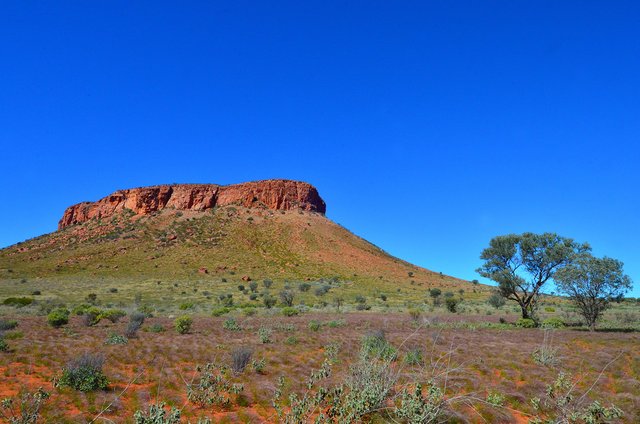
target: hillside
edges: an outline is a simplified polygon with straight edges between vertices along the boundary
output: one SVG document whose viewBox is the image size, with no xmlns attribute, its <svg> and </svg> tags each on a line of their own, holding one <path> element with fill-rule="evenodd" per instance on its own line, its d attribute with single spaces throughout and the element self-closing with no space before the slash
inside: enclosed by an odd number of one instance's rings
<svg viewBox="0 0 640 424">
<path fill-rule="evenodd" d="M 64 298 L 68 288 L 78 291 L 96 290 L 101 286 L 118 286 L 121 294 L 135 287 L 147 292 L 149 282 L 190 282 L 194 288 L 207 287 L 213 294 L 226 290 L 232 290 L 242 281 L 271 279 L 277 283 L 329 280 L 342 282 L 341 290 L 347 296 L 358 293 L 368 295 L 387 293 L 393 303 L 424 297 L 427 289 L 433 287 L 457 291 L 461 289 L 481 295 L 488 288 L 418 267 L 394 257 L 323 216 L 325 206 L 314 187 L 307 184 L 282 180 L 271 180 L 234 186 L 196 185 L 162 186 L 119 191 L 96 202 L 86 202 L 68 208 L 60 222 L 61 230 L 0 250 L 0 277 L 6 281 L 27 280 L 31 289 L 39 283 L 58 282 L 53 287 Z M 410 296 L 396 296 L 404 291 Z"/>
</svg>

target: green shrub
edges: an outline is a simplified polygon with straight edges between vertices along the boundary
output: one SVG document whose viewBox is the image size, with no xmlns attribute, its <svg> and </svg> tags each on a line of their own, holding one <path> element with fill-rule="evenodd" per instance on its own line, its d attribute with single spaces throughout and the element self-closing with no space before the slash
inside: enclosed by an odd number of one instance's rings
<svg viewBox="0 0 640 424">
<path fill-rule="evenodd" d="M 188 310 L 193 309 L 195 305 L 194 304 L 193 302 L 184 302 L 179 305 L 179 309 L 182 310 Z"/>
<path fill-rule="evenodd" d="M 486 399 L 487 403 L 497 407 L 500 407 L 504 405 L 505 397 L 501 393 L 495 392 L 489 392 Z"/>
<path fill-rule="evenodd" d="M 175 319 L 174 323 L 176 331 L 180 334 L 186 334 L 190 331 L 193 321 L 191 317 L 189 316 L 184 315 L 179 317 Z"/>
<path fill-rule="evenodd" d="M 21 297 L 9 297 L 3 301 L 3 305 L 9 306 L 13 306 L 17 308 L 19 308 L 32 304 L 34 300 L 33 298 Z"/>
<path fill-rule="evenodd" d="M 121 335 L 114 333 L 110 333 L 105 342 L 106 345 L 123 345 L 128 343 L 128 339 L 125 337 Z"/>
<path fill-rule="evenodd" d="M 423 364 L 424 360 L 422 355 L 422 351 L 419 349 L 412 349 L 406 353 L 404 360 L 406 364 L 411 365 L 419 365 Z"/>
<path fill-rule="evenodd" d="M 265 306 L 265 307 L 269 309 L 273 307 L 277 302 L 276 298 L 268 294 L 265 294 L 263 298 L 263 302 Z"/>
<path fill-rule="evenodd" d="M 100 318 L 103 318 L 108 320 L 113 323 L 117 323 L 120 319 L 126 316 L 126 312 L 122 310 L 118 309 L 109 309 L 104 311 L 100 314 Z"/>
<path fill-rule="evenodd" d="M 553 307 L 547 306 L 546 308 L 545 306 L 545 311 L 551 313 L 555 312 L 557 310 Z"/>
<path fill-rule="evenodd" d="M 164 332 L 165 330 L 164 326 L 163 326 L 160 324 L 156 323 L 149 327 L 149 332 L 157 333 Z"/>
<path fill-rule="evenodd" d="M 339 319 L 341 320 L 333 320 L 326 322 L 326 325 L 330 328 L 335 328 L 342 327 L 346 325 L 346 321 L 343 319 Z"/>
<path fill-rule="evenodd" d="M 296 336 L 290 336 L 285 339 L 284 343 L 288 345 L 295 345 L 299 342 L 298 341 Z"/>
<path fill-rule="evenodd" d="M 0 352 L 5 352 L 9 351 L 9 346 L 8 344 L 3 337 L 0 337 Z"/>
<path fill-rule="evenodd" d="M 163 402 L 156 405 L 153 404 L 149 405 L 149 413 L 138 410 L 134 413 L 134 420 L 135 424 L 179 424 L 181 421 L 181 411 L 174 407 L 171 408 L 168 416 L 164 406 L 167 405 Z"/>
<path fill-rule="evenodd" d="M 67 308 L 56 308 L 50 312 L 47 316 L 47 323 L 55 328 L 58 328 L 64 325 L 68 324 L 70 312 Z"/>
<path fill-rule="evenodd" d="M 266 344 L 271 343 L 271 339 L 272 331 L 270 328 L 262 327 L 258 330 L 258 333 L 261 343 Z"/>
<path fill-rule="evenodd" d="M 520 318 L 516 321 L 515 325 L 518 327 L 525 328 L 534 328 L 536 327 L 536 323 L 533 319 L 525 318 Z"/>
<path fill-rule="evenodd" d="M 414 322 L 417 322 L 419 319 L 421 315 L 422 311 L 420 309 L 414 308 L 412 308 L 408 310 L 408 312 L 411 318 Z"/>
<path fill-rule="evenodd" d="M 309 283 L 300 283 L 298 287 L 301 292 L 305 292 L 309 291 L 309 290 L 311 286 Z"/>
<path fill-rule="evenodd" d="M 254 360 L 253 360 L 251 364 L 255 372 L 259 374 L 263 374 L 265 366 L 266 366 L 266 362 L 264 358 L 263 358 L 258 361 Z"/>
<path fill-rule="evenodd" d="M 375 357 L 382 360 L 391 361 L 395 360 L 397 357 L 397 350 L 386 340 L 384 332 L 382 330 L 378 330 L 369 333 L 363 338 L 361 351 L 364 357 Z"/>
<path fill-rule="evenodd" d="M 98 324 L 101 320 L 103 311 L 96 307 L 91 307 L 85 311 L 83 317 L 82 321 L 85 326 L 93 326 Z"/>
<path fill-rule="evenodd" d="M 321 327 L 321 323 L 319 321 L 315 320 L 311 320 L 308 324 L 308 328 L 313 331 L 319 331 Z"/>
<path fill-rule="evenodd" d="M 70 387 L 78 391 L 86 392 L 105 389 L 108 385 L 108 380 L 101 370 L 104 364 L 104 355 L 85 353 L 68 363 L 66 367 L 63 368 L 61 376 L 55 381 L 55 387 Z"/>
<path fill-rule="evenodd" d="M 257 312 L 255 307 L 244 307 L 242 310 L 244 316 L 252 316 L 256 314 Z"/>
<path fill-rule="evenodd" d="M 226 307 L 218 307 L 213 310 L 211 314 L 215 317 L 218 317 L 228 313 L 232 310 L 231 309 Z"/>
<path fill-rule="evenodd" d="M 505 305 L 506 302 L 504 297 L 497 293 L 493 293 L 487 300 L 487 303 L 491 306 L 497 309 L 498 309 Z"/>
<path fill-rule="evenodd" d="M 556 317 L 552 317 L 547 319 L 543 321 L 541 326 L 544 328 L 552 328 L 556 329 L 559 328 L 563 328 L 565 324 L 564 323 L 562 319 Z"/>
<path fill-rule="evenodd" d="M 291 307 L 285 307 L 281 309 L 281 313 L 285 316 L 289 317 L 294 316 L 299 314 L 299 313 L 298 309 Z"/>
<path fill-rule="evenodd" d="M 76 306 L 72 309 L 72 313 L 75 315 L 80 315 L 78 316 L 84 315 L 85 311 L 90 308 L 91 308 L 91 305 L 87 304 L 81 304 Z"/>
<path fill-rule="evenodd" d="M 237 323 L 236 319 L 231 317 L 224 321 L 223 326 L 224 329 L 234 331 L 241 331 L 241 327 Z"/>
<path fill-rule="evenodd" d="M 446 307 L 449 312 L 454 313 L 457 311 L 457 307 L 459 303 L 459 300 L 452 297 L 446 297 L 445 302 Z"/>
</svg>

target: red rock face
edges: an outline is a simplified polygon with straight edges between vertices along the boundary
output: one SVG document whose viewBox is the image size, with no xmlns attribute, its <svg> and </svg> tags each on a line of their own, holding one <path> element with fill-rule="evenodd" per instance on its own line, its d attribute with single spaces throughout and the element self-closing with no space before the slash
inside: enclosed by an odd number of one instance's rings
<svg viewBox="0 0 640 424">
<path fill-rule="evenodd" d="M 202 185 L 194 184 L 167 185 L 121 190 L 95 202 L 83 202 L 67 208 L 59 222 L 58 229 L 62 229 L 70 225 L 81 223 L 94 218 L 104 218 L 126 210 L 131 210 L 137 215 L 145 215 L 167 208 L 201 211 L 217 206 L 238 205 L 250 208 L 266 208 L 276 210 L 299 210 L 318 212 L 324 214 L 326 210 L 325 204 L 314 187 L 307 183 L 287 180 L 267 180 L 227 186 L 222 186 L 211 184 Z"/>
</svg>

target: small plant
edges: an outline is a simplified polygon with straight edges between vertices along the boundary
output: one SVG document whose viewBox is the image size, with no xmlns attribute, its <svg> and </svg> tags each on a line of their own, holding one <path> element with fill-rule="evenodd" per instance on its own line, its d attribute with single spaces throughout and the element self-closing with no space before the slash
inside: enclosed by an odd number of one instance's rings
<svg viewBox="0 0 640 424">
<path fill-rule="evenodd" d="M 546 366 L 553 366 L 557 365 L 558 361 L 557 354 L 558 349 L 553 347 L 552 330 L 544 330 L 544 336 L 542 345 L 533 352 L 532 355 L 533 358 L 536 363 Z"/>
<path fill-rule="evenodd" d="M 254 360 L 252 360 L 251 365 L 255 372 L 259 374 L 263 374 L 265 366 L 266 366 L 266 362 L 264 358 L 263 358 L 258 361 Z"/>
<path fill-rule="evenodd" d="M 9 350 L 9 345 L 4 338 L 0 336 L 0 352 L 8 352 Z"/>
<path fill-rule="evenodd" d="M 342 327 L 346 325 L 346 321 L 344 319 L 341 319 L 337 320 L 333 320 L 326 322 L 326 326 L 330 328 L 335 328 Z"/>
<path fill-rule="evenodd" d="M 446 405 L 443 390 L 433 384 L 429 385 L 426 391 L 426 397 L 420 384 L 416 384 L 413 391 L 408 388 L 404 388 L 401 393 L 400 406 L 395 408 L 395 414 L 400 418 L 411 424 L 434 423 L 442 422 L 442 416 Z"/>
<path fill-rule="evenodd" d="M 515 325 L 518 327 L 523 328 L 534 328 L 537 326 L 535 321 L 533 319 L 525 318 L 520 318 L 516 321 Z"/>
<path fill-rule="evenodd" d="M 188 310 L 193 309 L 195 305 L 194 302 L 190 302 L 184 302 L 179 305 L 179 309 L 182 310 Z"/>
<path fill-rule="evenodd" d="M 386 361 L 394 361 L 397 357 L 397 350 L 386 340 L 384 332 L 381 330 L 375 330 L 366 335 L 363 339 L 362 343 L 361 354 L 365 357 L 374 357 Z"/>
<path fill-rule="evenodd" d="M 498 392 L 489 392 L 487 395 L 486 401 L 490 404 L 497 407 L 500 407 L 504 405 L 505 398 L 504 395 Z"/>
<path fill-rule="evenodd" d="M 410 308 L 408 312 L 413 322 L 418 322 L 420 318 L 421 314 L 422 311 L 416 308 Z"/>
<path fill-rule="evenodd" d="M 299 310 L 295 308 L 291 307 L 285 307 L 281 309 L 281 313 L 285 316 L 289 317 L 294 316 L 299 314 Z"/>
<path fill-rule="evenodd" d="M 3 302 L 3 305 L 9 306 L 13 306 L 17 308 L 21 308 L 29 305 L 33 303 L 34 299 L 33 298 L 21 297 L 8 297 L 10 298 L 6 298 Z"/>
<path fill-rule="evenodd" d="M 160 323 L 156 323 L 150 326 L 148 331 L 154 333 L 160 333 L 166 331 L 163 325 L 159 324 Z"/>
<path fill-rule="evenodd" d="M 261 327 L 258 331 L 259 338 L 261 343 L 266 344 L 270 343 L 273 341 L 271 340 L 272 330 L 269 328 L 265 327 Z"/>
<path fill-rule="evenodd" d="M 456 313 L 459 302 L 459 300 L 452 297 L 446 297 L 445 300 L 445 305 L 448 311 L 452 313 Z M 449 293 L 451 292 L 446 292 Z"/>
<path fill-rule="evenodd" d="M 240 331 L 242 330 L 235 318 L 229 317 L 231 318 L 226 319 L 223 324 L 223 328 L 226 330 L 235 331 Z"/>
<path fill-rule="evenodd" d="M 191 383 L 187 384 L 187 399 L 201 408 L 211 407 L 212 406 L 225 407 L 230 404 L 232 394 L 237 394 L 241 393 L 243 389 L 242 385 L 230 383 L 227 378 L 228 369 L 226 366 L 209 363 L 207 365 L 195 367 L 198 374 Z"/>
<path fill-rule="evenodd" d="M 185 334 L 189 333 L 190 330 L 193 323 L 193 319 L 189 316 L 184 315 L 175 319 L 174 323 L 176 331 L 180 334 Z"/>
<path fill-rule="evenodd" d="M 0 319 L 0 331 L 4 331 L 11 330 L 17 327 L 18 326 L 18 322 L 14 320 L 10 320 Z"/>
<path fill-rule="evenodd" d="M 302 292 L 308 292 L 311 287 L 312 286 L 308 283 L 300 283 L 298 287 L 298 289 Z"/>
<path fill-rule="evenodd" d="M 277 300 L 272 296 L 268 294 L 265 294 L 263 298 L 263 303 L 267 309 L 271 309 L 277 302 Z"/>
<path fill-rule="evenodd" d="M 106 345 L 123 345 L 128 343 L 128 339 L 124 336 L 114 333 L 110 333 L 105 342 Z"/>
<path fill-rule="evenodd" d="M 94 326 L 99 323 L 102 317 L 103 311 L 96 307 L 91 307 L 85 311 L 82 317 L 83 324 L 86 326 Z"/>
<path fill-rule="evenodd" d="M 249 288 L 252 293 L 254 293 L 256 292 L 258 287 L 258 283 L 254 281 L 253 281 L 249 283 Z"/>
<path fill-rule="evenodd" d="M 12 424 L 36 424 L 40 415 L 40 410 L 51 394 L 39 387 L 34 393 L 26 392 L 20 395 L 19 400 L 19 405 L 15 404 L 18 399 L 12 398 L 5 398 L 0 403 L 0 417 L 4 418 L 5 422 Z"/>
<path fill-rule="evenodd" d="M 422 365 L 424 361 L 421 350 L 416 348 L 411 350 L 406 353 L 404 360 L 407 365 Z"/>
<path fill-rule="evenodd" d="M 284 343 L 288 345 L 295 345 L 299 342 L 298 341 L 296 336 L 290 336 L 285 339 Z"/>
<path fill-rule="evenodd" d="M 286 306 L 287 307 L 291 307 L 293 306 L 294 296 L 293 292 L 292 292 L 288 290 L 284 290 L 279 293 L 279 294 L 282 304 Z"/>
<path fill-rule="evenodd" d="M 269 288 L 272 286 L 273 282 L 273 281 L 269 279 L 265 279 L 263 282 L 264 287 L 268 289 Z"/>
<path fill-rule="evenodd" d="M 61 376 L 53 383 L 57 387 L 70 387 L 78 391 L 86 392 L 105 389 L 108 385 L 108 381 L 102 370 L 103 365 L 105 360 L 103 355 L 97 354 L 85 353 L 70 362 L 63 368 Z"/>
<path fill-rule="evenodd" d="M 70 312 L 67 308 L 56 308 L 50 312 L 47 316 L 47 320 L 48 324 L 55 328 L 58 328 L 64 325 L 68 324 Z"/>
<path fill-rule="evenodd" d="M 103 311 L 101 314 L 101 318 L 107 319 L 108 320 L 113 323 L 116 323 L 122 318 L 126 315 L 125 311 L 118 309 L 110 309 Z"/>
<path fill-rule="evenodd" d="M 316 331 L 315 332 L 319 331 L 321 327 L 321 323 L 319 321 L 315 320 L 311 320 L 308 324 L 308 328 L 312 331 Z"/>
<path fill-rule="evenodd" d="M 167 411 L 165 410 L 166 404 L 163 402 L 157 405 L 149 405 L 149 412 L 144 412 L 138 409 L 134 414 L 134 420 L 135 424 L 180 424 L 181 411 L 173 406 L 167 416 Z"/>
</svg>

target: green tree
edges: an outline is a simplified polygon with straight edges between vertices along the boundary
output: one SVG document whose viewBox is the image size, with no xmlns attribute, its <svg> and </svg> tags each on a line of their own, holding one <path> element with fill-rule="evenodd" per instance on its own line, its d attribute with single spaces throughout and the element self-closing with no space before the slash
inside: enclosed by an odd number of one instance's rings
<svg viewBox="0 0 640 424">
<path fill-rule="evenodd" d="M 520 235 L 512 234 L 494 237 L 490 242 L 490 246 L 482 251 L 481 258 L 486 262 L 476 271 L 481 275 L 498 283 L 498 293 L 507 299 L 516 301 L 521 308 L 523 318 L 535 318 L 535 313 L 541 290 L 548 282 L 553 280 L 556 271 L 569 264 L 577 255 L 590 250 L 590 246 L 586 244 L 579 244 L 572 239 L 559 236 L 553 233 L 536 234 L 532 233 L 524 233 Z"/>
<path fill-rule="evenodd" d="M 572 263 L 558 271 L 554 277 L 559 291 L 569 296 L 585 319 L 591 331 L 595 330 L 596 323 L 604 311 L 609 307 L 611 302 L 618 299 L 631 289 L 632 283 L 631 278 L 623 273 L 623 263 L 618 260 L 606 257 L 602 258 L 594 258 L 591 254 L 585 253 L 578 258 Z"/>
</svg>

